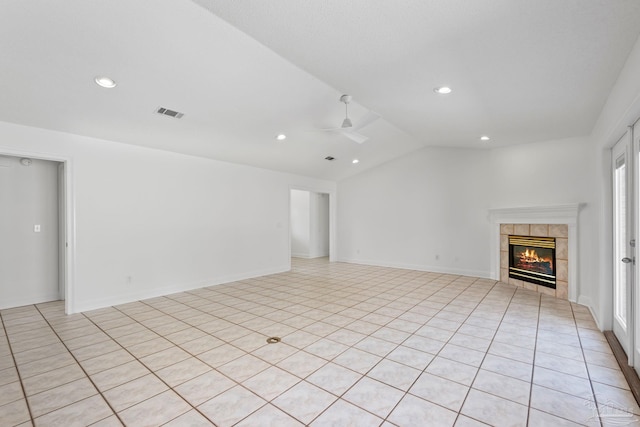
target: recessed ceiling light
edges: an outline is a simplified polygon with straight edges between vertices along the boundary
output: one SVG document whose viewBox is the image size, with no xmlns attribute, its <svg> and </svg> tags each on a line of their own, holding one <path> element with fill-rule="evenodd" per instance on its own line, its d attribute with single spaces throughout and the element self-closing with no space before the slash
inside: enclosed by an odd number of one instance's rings
<svg viewBox="0 0 640 427">
<path fill-rule="evenodd" d="M 440 87 L 434 88 L 434 92 L 440 94 L 450 94 L 452 91 L 453 90 L 449 87 L 444 86 Z"/>
<path fill-rule="evenodd" d="M 107 88 L 113 88 L 116 86 L 116 82 L 112 79 L 108 77 L 104 76 L 99 76 L 94 79 L 97 84 L 102 87 Z"/>
<path fill-rule="evenodd" d="M 287 138 L 285 134 L 278 134 L 276 137 L 277 140 L 281 141 L 286 139 Z"/>
<path fill-rule="evenodd" d="M 359 160 L 357 159 L 355 159 L 351 161 L 353 162 L 351 163 L 355 164 L 359 163 Z"/>
<path fill-rule="evenodd" d="M 481 136 L 480 139 L 482 141 L 489 141 L 490 139 L 491 138 L 485 135 L 483 136 Z"/>
</svg>

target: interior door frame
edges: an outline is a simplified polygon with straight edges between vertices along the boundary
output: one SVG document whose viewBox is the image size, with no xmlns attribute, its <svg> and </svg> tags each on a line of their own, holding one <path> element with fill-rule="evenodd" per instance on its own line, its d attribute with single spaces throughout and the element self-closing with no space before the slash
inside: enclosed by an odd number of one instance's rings
<svg viewBox="0 0 640 427">
<path fill-rule="evenodd" d="M 57 154 L 37 152 L 22 150 L 17 150 L 7 147 L 0 146 L 0 154 L 15 157 L 23 157 L 58 162 L 63 164 L 62 170 L 63 178 L 62 186 L 63 194 L 59 194 L 58 198 L 63 197 L 64 209 L 59 209 L 60 213 L 64 213 L 64 229 L 59 237 L 59 247 L 63 245 L 67 248 L 63 253 L 59 253 L 59 257 L 63 257 L 59 264 L 64 266 L 64 294 L 59 296 L 64 297 L 65 305 L 65 314 L 71 314 L 75 313 L 75 272 L 76 265 L 75 241 L 75 190 L 73 176 L 73 161 L 71 157 L 61 156 Z"/>
</svg>

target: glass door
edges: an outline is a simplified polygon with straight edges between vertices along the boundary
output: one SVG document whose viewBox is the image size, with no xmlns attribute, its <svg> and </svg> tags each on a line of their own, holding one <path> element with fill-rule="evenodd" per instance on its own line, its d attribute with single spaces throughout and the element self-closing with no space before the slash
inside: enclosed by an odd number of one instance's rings
<svg viewBox="0 0 640 427">
<path fill-rule="evenodd" d="M 629 130 L 616 144 L 612 149 L 613 193 L 613 310 L 613 331 L 629 358 L 629 364 L 633 365 L 633 352 L 628 351 L 633 347 L 634 329 L 632 311 L 632 287 L 634 271 L 633 267 L 634 263 L 633 218 L 631 191 L 633 180 L 633 170 L 630 159 L 632 141 Z"/>
<path fill-rule="evenodd" d="M 631 314 L 630 316 L 633 320 L 633 326 L 630 335 L 632 342 L 630 346 L 634 349 L 629 358 L 629 365 L 634 367 L 640 373 L 640 314 L 640 292 L 638 292 L 636 283 L 640 269 L 638 262 L 634 262 L 631 268 L 631 279 L 630 304 Z M 633 189 L 632 219 L 633 233 L 632 239 L 636 239 L 635 232 L 640 229 L 640 149 L 640 119 L 627 131 L 632 135 L 628 136 L 631 145 L 630 150 L 633 154 L 634 163 L 633 168 L 634 172 L 632 177 Z M 632 240 L 630 247 L 631 253 L 631 258 L 635 261 L 636 249 L 636 241 Z"/>
</svg>

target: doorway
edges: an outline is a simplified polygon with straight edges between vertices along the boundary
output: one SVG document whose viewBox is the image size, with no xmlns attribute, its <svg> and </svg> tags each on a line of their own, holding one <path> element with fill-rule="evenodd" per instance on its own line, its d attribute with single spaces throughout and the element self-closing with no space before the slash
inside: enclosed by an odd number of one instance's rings
<svg viewBox="0 0 640 427">
<path fill-rule="evenodd" d="M 0 247 L 0 308 L 7 308 L 65 299 L 67 292 L 67 261 L 66 250 L 67 246 L 66 169 L 63 161 L 39 159 L 35 157 L 8 155 L 0 153 L 0 205 L 4 207 L 0 212 L 0 233 L 3 237 Z"/>
<path fill-rule="evenodd" d="M 632 146 L 631 129 L 627 131 L 612 149 L 612 187 L 613 245 L 613 331 L 629 359 L 629 365 L 633 365 L 633 352 L 631 352 L 634 333 L 634 318 L 631 304 L 633 300 L 634 258 L 634 247 L 633 220 L 634 216 L 633 201 L 633 181 Z"/>
<path fill-rule="evenodd" d="M 331 217 L 330 194 L 326 193 L 294 189 L 290 189 L 290 256 L 301 258 L 312 258 L 329 257 L 331 253 Z"/>
</svg>

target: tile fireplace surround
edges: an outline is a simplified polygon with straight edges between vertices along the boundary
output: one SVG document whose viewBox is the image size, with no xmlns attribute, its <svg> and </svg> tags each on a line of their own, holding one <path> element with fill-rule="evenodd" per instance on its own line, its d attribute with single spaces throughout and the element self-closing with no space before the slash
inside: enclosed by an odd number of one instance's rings
<svg viewBox="0 0 640 427">
<path fill-rule="evenodd" d="M 582 204 L 571 204 L 554 206 L 493 209 L 489 210 L 489 216 L 492 223 L 492 247 L 491 251 L 492 269 L 492 278 L 562 299 L 576 302 L 577 295 L 577 271 L 578 249 L 577 240 L 578 214 Z M 508 277 L 508 238 L 509 234 L 556 238 L 556 272 L 557 280 L 556 289 L 546 287 Z"/>
</svg>

